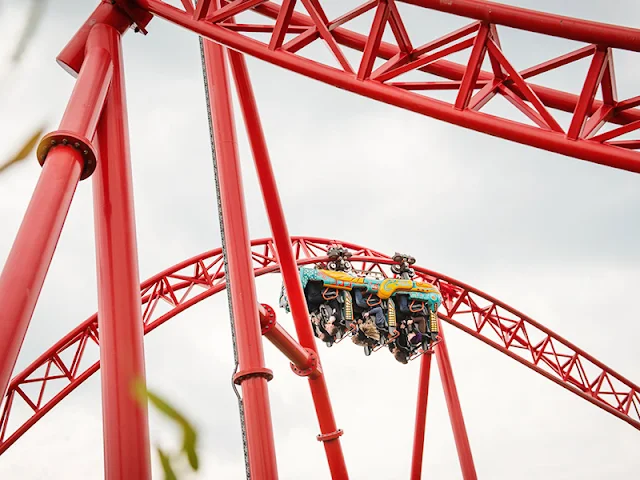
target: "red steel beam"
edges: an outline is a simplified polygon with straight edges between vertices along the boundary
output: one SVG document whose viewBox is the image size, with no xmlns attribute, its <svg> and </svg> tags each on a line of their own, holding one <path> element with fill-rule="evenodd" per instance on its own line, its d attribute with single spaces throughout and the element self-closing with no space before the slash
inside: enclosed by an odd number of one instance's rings
<svg viewBox="0 0 640 480">
<path fill-rule="evenodd" d="M 90 33 L 94 25 L 101 24 L 110 25 L 123 35 L 130 28 L 133 22 L 142 27 L 146 26 L 151 19 L 152 15 L 134 5 L 129 6 L 127 13 L 115 5 L 115 1 L 102 1 L 91 14 L 89 17 L 72 38 L 65 46 L 56 59 L 57 63 L 67 72 L 75 77 L 79 71 L 83 63 L 85 55 L 85 46 Z"/>
<path fill-rule="evenodd" d="M 80 72 L 58 130 L 45 136 L 38 147 L 37 156 L 43 168 L 26 212 L 0 277 L 0 297 L 2 301 L 0 312 L 0 399 L 4 395 L 21 346 L 27 331 L 73 197 L 80 179 L 88 177 L 94 171 L 96 155 L 91 142 L 113 73 L 111 58 L 108 52 L 92 42 L 88 48 L 87 56 Z"/>
<path fill-rule="evenodd" d="M 258 305 L 258 306 L 263 335 L 279 350 L 300 370 L 305 370 L 312 367 L 313 357 L 311 353 L 305 349 L 296 341 L 289 334 L 275 319 L 275 313 L 272 308 L 265 304 Z"/>
<path fill-rule="evenodd" d="M 440 320 L 438 320 L 439 330 L 439 335 L 442 341 L 434 348 L 439 370 L 454 437 L 464 480 L 477 480 L 477 476 L 459 399 L 446 343 Z"/>
<path fill-rule="evenodd" d="M 151 479 L 151 468 L 147 405 L 140 403 L 134 394 L 135 382 L 145 385 L 145 372 L 142 317 L 140 308 L 138 260 L 125 87 L 120 33 L 116 28 L 103 24 L 97 24 L 92 31 L 99 37 L 99 45 L 112 55 L 114 67 L 113 78 L 96 134 L 100 153 L 100 162 L 93 180 L 98 290 L 98 320 L 100 336 L 100 355 L 102 366 L 102 394 L 105 479 L 112 480 L 126 478 Z"/>
<path fill-rule="evenodd" d="M 568 139 L 561 132 L 552 132 L 475 111 L 453 109 L 449 104 L 435 99 L 428 98 L 400 88 L 371 81 L 359 81 L 355 76 L 308 59 L 296 56 L 281 50 L 270 50 L 260 42 L 231 31 L 217 25 L 195 20 L 183 11 L 157 0 L 139 0 L 139 4 L 155 14 L 216 42 L 273 64 L 357 94 L 450 123 L 516 142 L 528 145 L 599 164 L 630 171 L 640 174 L 640 154 L 629 149 L 616 147 L 582 139 L 574 141 Z"/>
<path fill-rule="evenodd" d="M 443 294 L 445 314 L 440 313 L 440 318 L 582 398 L 640 430 L 640 387 L 539 323 L 487 294 L 450 277 L 416 266 L 418 278 L 436 285 Z M 88 343 L 99 344 L 97 314 L 94 314 L 59 340 L 21 372 L 12 378 L 0 415 L 0 455 L 41 418 L 100 368 L 100 361 L 92 358 L 92 351 L 85 348 Z M 148 334 L 188 308 L 220 292 L 226 287 L 222 251 L 218 248 L 185 260 L 149 278 L 140 286 L 144 331 Z M 297 264 L 303 266 L 328 261 L 324 253 L 332 243 L 339 243 L 353 252 L 352 262 L 383 265 L 393 265 L 393 260 L 386 255 L 353 243 L 313 237 L 292 237 L 291 241 Z M 256 277 L 278 272 L 280 268 L 272 240 L 264 238 L 251 241 L 254 258 L 254 273 Z M 572 357 L 573 370 L 583 369 L 589 372 L 580 384 L 576 383 L 577 378 L 573 371 L 561 371 L 559 359 Z M 504 328 L 508 333 L 503 340 L 496 341 L 493 326 L 508 322 Z M 21 403 L 16 410 L 21 416 L 16 420 L 17 428 L 9 433 L 8 425 L 13 423 L 13 405 Z M 171 309 L 165 313 L 153 308 L 159 303 L 169 302 Z M 611 400 L 613 396 L 626 399 L 621 406 Z M 22 415 L 24 405 L 31 409 L 26 421 Z M 48 376 L 41 373 L 51 364 L 56 364 Z M 46 389 L 48 393 L 44 401 L 40 393 Z M 609 390 L 598 386 L 614 385 Z M 29 398 L 28 403 L 20 392 Z M 518 328 L 514 336 L 514 324 Z M 528 339 L 536 339 L 532 345 Z M 478 319 L 487 319 L 482 324 Z"/>
<path fill-rule="evenodd" d="M 301 345 L 317 354 L 317 349 L 304 295 L 299 279 L 299 275 L 289 233 L 257 107 L 255 97 L 244 58 L 241 54 L 229 50 L 229 57 L 250 144 L 267 214 L 272 232 L 286 291 L 289 299 L 296 332 Z M 323 441 L 329 467 L 334 479 L 348 479 L 347 468 L 339 437 L 343 431 L 338 430 L 325 378 L 321 371 L 309 376 L 309 383 L 321 432 L 318 439 Z"/>
<path fill-rule="evenodd" d="M 419 375 L 419 383 L 417 399 L 413 449 L 410 478 L 412 480 L 420 480 L 422 477 L 422 470 L 426 422 L 431 363 L 432 354 L 422 354 Z"/>
<path fill-rule="evenodd" d="M 571 113 L 575 110 L 579 97 L 577 95 L 534 84 L 529 84 L 531 88 L 544 104 L 548 107 Z M 461 81 L 466 69 L 466 65 L 442 59 L 420 68 L 422 71 L 455 81 Z M 367 36 L 342 27 L 331 30 L 334 37 L 338 43 L 363 52 L 367 41 Z M 632 110 L 622 111 L 623 104 L 628 108 L 639 106 L 640 102 L 624 102 L 620 103 L 620 111 L 610 122 L 624 124 L 634 120 L 640 119 L 640 110 Z M 397 46 L 383 41 L 378 50 L 378 57 L 388 60 L 401 53 Z M 273 19 L 278 14 L 279 6 L 272 2 L 267 2 L 254 9 L 258 12 Z M 309 17 L 299 12 L 295 12 L 290 20 L 292 25 L 312 26 L 313 22 Z M 493 73 L 481 70 L 478 76 L 479 80 L 488 81 L 493 79 Z M 602 105 L 602 101 L 596 100 L 593 105 L 593 112 Z M 523 99 L 525 97 L 518 92 Z M 528 76 L 532 76 L 530 71 Z"/>
<path fill-rule="evenodd" d="M 231 300 L 237 345 L 239 369 L 233 380 L 242 387 L 249 466 L 253 478 L 278 479 L 278 474 L 267 381 L 272 378 L 272 373 L 265 366 L 248 229 L 240 163 L 239 159 L 225 54 L 221 46 L 209 41 L 203 41 L 205 66 L 216 153 L 214 160 L 217 166 L 224 232 L 224 237 L 230 281 Z"/>
<path fill-rule="evenodd" d="M 481 0 L 397 0 L 401 2 L 443 12 L 522 30 L 588 43 L 607 45 L 611 47 L 640 52 L 640 30 L 631 28 L 584 20 Z"/>
</svg>

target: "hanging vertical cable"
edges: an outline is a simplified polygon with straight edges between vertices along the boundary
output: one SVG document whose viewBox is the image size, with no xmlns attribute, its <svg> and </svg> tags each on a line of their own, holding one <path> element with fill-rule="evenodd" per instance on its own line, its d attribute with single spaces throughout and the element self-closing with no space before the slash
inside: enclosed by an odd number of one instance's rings
<svg viewBox="0 0 640 480">
<path fill-rule="evenodd" d="M 223 218 L 222 205 L 216 152 L 214 131 L 206 69 L 203 38 L 199 37 L 203 75 L 210 135 L 210 140 L 214 172 L 216 194 L 222 247 L 229 315 L 230 320 L 234 354 L 235 367 L 232 376 L 231 384 L 238 401 L 241 424 L 246 476 L 248 480 L 251 478 L 249 461 L 248 456 L 248 449 L 245 416 L 242 398 L 233 380 L 233 376 L 238 372 L 239 365 L 237 344 L 232 301 L 231 290 L 231 280 L 229 274 L 225 232 Z"/>
</svg>

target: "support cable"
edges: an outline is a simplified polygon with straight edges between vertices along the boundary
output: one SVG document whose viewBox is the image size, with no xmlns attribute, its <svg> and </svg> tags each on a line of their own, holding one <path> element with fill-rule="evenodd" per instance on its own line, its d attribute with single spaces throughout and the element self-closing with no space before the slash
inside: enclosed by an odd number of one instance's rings
<svg viewBox="0 0 640 480">
<path fill-rule="evenodd" d="M 229 273 L 222 205 L 215 141 L 209 90 L 208 85 L 204 49 L 204 39 L 199 37 L 204 84 L 210 135 L 210 140 L 214 172 L 215 186 L 216 195 L 221 238 L 221 247 L 223 256 L 227 296 L 233 346 L 235 366 L 232 376 L 231 383 L 234 392 L 237 398 L 241 424 L 246 476 L 247 480 L 251 478 L 249 461 L 248 456 L 248 448 L 244 407 L 242 398 L 233 380 L 233 378 L 238 371 L 239 365 L 236 333 L 234 320 L 232 296 L 231 291 L 231 279 Z"/>
</svg>

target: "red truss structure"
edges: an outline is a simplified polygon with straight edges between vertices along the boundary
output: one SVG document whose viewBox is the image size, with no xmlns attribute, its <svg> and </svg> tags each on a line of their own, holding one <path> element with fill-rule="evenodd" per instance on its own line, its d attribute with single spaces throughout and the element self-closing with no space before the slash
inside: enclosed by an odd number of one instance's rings
<svg viewBox="0 0 640 480">
<path fill-rule="evenodd" d="M 0 455 L 76 387 L 101 368 L 104 433 L 105 479 L 151 479 L 147 410 L 130 395 L 132 382 L 145 378 L 143 335 L 196 303 L 224 289 L 228 291 L 236 364 L 234 383 L 242 388 L 241 411 L 247 471 L 255 479 L 278 479 L 268 388 L 272 374 L 263 361 L 263 335 L 290 359 L 294 373 L 308 379 L 329 468 L 333 479 L 349 478 L 340 440 L 343 433 L 337 426 L 298 273 L 298 266 L 326 261 L 329 247 L 338 244 L 349 249 L 362 269 L 391 276 L 392 257 L 361 246 L 326 239 L 290 237 L 243 53 L 354 93 L 484 133 L 610 167 L 640 173 L 640 142 L 632 136 L 640 126 L 640 97 L 617 98 L 613 50 L 640 51 L 640 30 L 584 21 L 477 0 L 370 0 L 331 20 L 322 0 L 287 0 L 277 3 L 261 0 L 182 0 L 174 6 L 160 0 L 103 0 L 57 58 L 59 63 L 78 79 L 58 129 L 43 138 L 36 152 L 43 169 L 0 279 L 0 408 Z M 223 247 L 187 260 L 139 284 L 121 37 L 130 28 L 145 34 L 154 15 L 188 29 L 201 37 Z M 640 388 L 571 343 L 520 312 L 470 286 L 418 266 L 417 278 L 437 285 L 445 299 L 438 317 L 640 430 Z M 90 176 L 93 182 L 98 281 L 98 313 L 79 325 L 20 373 L 11 376 L 77 185 Z M 432 352 L 436 356 L 464 480 L 477 478 L 445 339 L 421 357 L 411 479 L 420 479 Z M 229 68 L 236 86 L 273 237 L 254 241 L 249 239 L 230 90 Z M 498 33 L 504 27 L 584 43 L 581 47 L 520 71 L 504 52 Z M 406 23 L 408 9 L 439 11 L 470 19 L 467 26 L 419 45 Z M 296 331 L 291 335 L 278 322 L 271 306 L 258 303 L 254 277 L 277 271 L 282 275 Z M 591 62 L 579 95 L 533 84 L 536 76 L 586 58 Z M 481 111 L 496 95 L 505 98 L 529 120 L 527 124 Z M 304 49 L 315 42 L 327 45 L 332 55 L 333 65 L 304 55 Z M 358 32 L 348 24 L 371 11 L 373 18 L 367 31 Z M 25 420 L 14 415 L 20 402 L 32 412 Z M 467 64 L 456 63 L 448 57 L 468 50 Z M 446 90 L 456 95 L 451 104 L 435 97 Z M 564 127 L 560 112 L 571 114 Z M 160 301 L 171 308 L 158 314 Z M 382 41 L 386 30 L 395 42 Z"/>
</svg>

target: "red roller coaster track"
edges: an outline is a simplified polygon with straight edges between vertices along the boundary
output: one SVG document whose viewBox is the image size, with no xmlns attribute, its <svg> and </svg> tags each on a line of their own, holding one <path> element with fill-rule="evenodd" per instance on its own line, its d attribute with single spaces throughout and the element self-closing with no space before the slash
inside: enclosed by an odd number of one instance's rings
<svg viewBox="0 0 640 480">
<path fill-rule="evenodd" d="M 437 285 L 443 295 L 443 308 L 439 314 L 441 319 L 489 345 L 595 405 L 640 429 L 640 388 L 574 345 L 513 308 L 472 287 L 438 273 L 416 266 L 417 278 Z M 85 357 L 87 343 L 101 344 L 96 313 L 66 335 L 11 380 L 0 418 L 0 454 L 5 451 L 43 416 L 100 368 L 100 361 L 88 363 Z M 165 270 L 143 282 L 140 289 L 145 335 L 183 311 L 226 288 L 222 249 L 216 249 L 191 258 Z M 327 261 L 326 252 L 330 245 L 339 244 L 353 251 L 352 261 L 359 269 L 379 272 L 392 277 L 387 266 L 394 263 L 391 257 L 361 246 L 335 240 L 293 236 L 291 242 L 298 266 Z M 252 261 L 256 277 L 280 271 L 273 240 L 259 239 L 251 242 Z M 29 417 L 8 432 L 16 402 L 23 402 L 32 412 Z M 156 306 L 162 302 L 168 304 L 171 310 L 156 315 Z M 23 387 L 30 384 L 29 393 Z"/>
<path fill-rule="evenodd" d="M 0 278 L 0 394 L 3 399 L 0 421 L 0 453 L 101 366 L 106 479 L 151 479 L 147 410 L 129 394 L 132 382 L 145 377 L 143 335 L 190 306 L 228 286 L 237 371 L 233 380 L 242 390 L 241 416 L 246 444 L 246 465 L 254 479 L 278 479 L 268 387 L 272 374 L 264 362 L 262 334 L 290 359 L 295 373 L 308 379 L 327 460 L 333 479 L 348 479 L 340 437 L 296 267 L 323 260 L 330 242 L 319 238 L 290 238 L 243 53 L 345 90 L 424 115 L 509 140 L 615 168 L 640 173 L 640 141 L 630 137 L 640 126 L 640 95 L 618 100 L 613 60 L 615 49 L 640 53 L 640 30 L 585 21 L 477 0 L 370 0 L 331 20 L 321 0 L 285 0 L 279 3 L 257 0 L 182 0 L 180 9 L 160 0 L 103 0 L 57 58 L 78 79 L 58 129 L 42 138 L 36 153 L 43 170 Z M 145 34 L 154 15 L 201 35 L 223 247 L 171 267 L 139 286 L 121 36 L 130 27 Z M 525 315 L 469 286 L 419 267 L 417 276 L 438 286 L 445 300 L 439 317 L 640 430 L 640 387 Z M 53 346 L 22 373 L 10 378 L 79 180 L 91 177 L 93 182 L 98 281 L 98 312 Z M 274 240 L 249 240 L 230 89 L 229 67 L 233 75 Z M 521 71 L 503 50 L 498 30 L 504 27 L 584 44 Z M 463 478 L 476 480 L 476 473 L 444 337 L 435 349 Z M 280 270 L 291 307 L 297 340 L 277 324 L 272 308 L 259 305 L 253 277 Z M 406 12 L 416 8 L 469 18 L 468 25 L 418 46 Z M 531 78 L 585 58 L 590 64 L 578 95 L 533 84 Z M 420 479 L 431 354 L 422 355 L 411 479 Z M 344 242 L 364 268 L 388 274 L 391 257 Z M 481 111 L 494 96 L 502 96 L 529 119 L 527 124 Z M 303 49 L 314 42 L 327 44 L 336 65 L 306 57 Z M 20 400 L 34 412 L 24 423 L 9 431 L 13 411 Z M 100 361 L 82 368 L 88 341 L 99 345 Z M 372 11 L 371 27 L 361 33 L 346 25 Z M 470 53 L 465 65 L 446 58 L 466 50 Z M 456 94 L 449 104 L 431 95 L 445 90 Z M 155 308 L 162 299 L 172 310 L 155 318 Z M 26 384 L 38 385 L 36 396 L 27 394 Z M 564 127 L 557 112 L 572 114 Z M 386 28 L 396 41 L 382 41 Z M 427 75 L 409 82 L 405 75 Z"/>
</svg>

